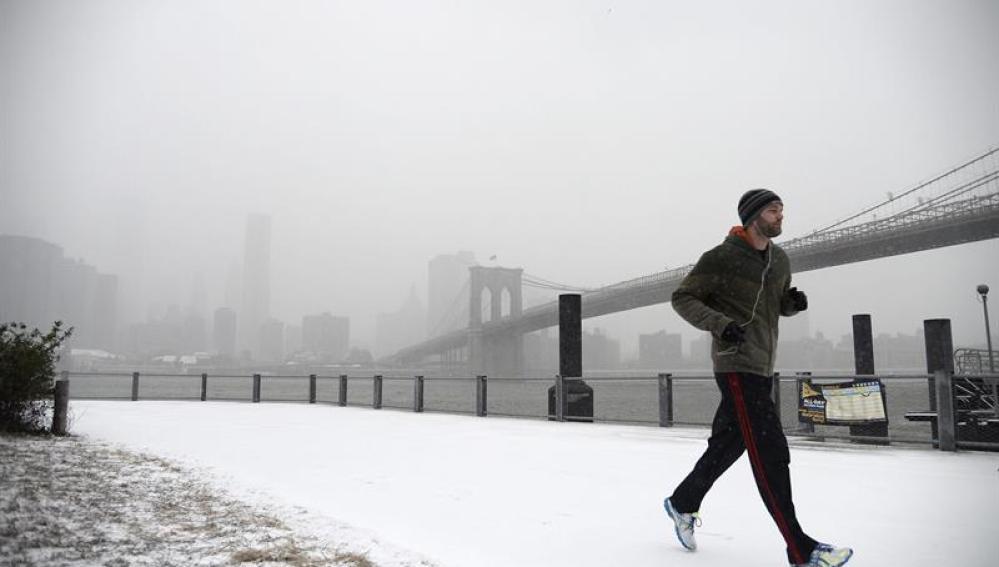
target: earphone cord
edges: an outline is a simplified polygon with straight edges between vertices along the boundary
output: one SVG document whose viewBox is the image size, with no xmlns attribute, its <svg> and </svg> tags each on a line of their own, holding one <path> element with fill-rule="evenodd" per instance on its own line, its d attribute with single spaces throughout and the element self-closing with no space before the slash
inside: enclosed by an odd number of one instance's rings
<svg viewBox="0 0 999 567">
<path fill-rule="evenodd" d="M 738 326 L 746 327 L 753 322 L 762 293 L 764 289 L 765 279 L 771 264 L 772 246 L 771 244 L 768 248 L 767 263 L 761 275 L 760 286 L 752 310 L 750 319 Z"/>
<path fill-rule="evenodd" d="M 771 265 L 772 253 L 772 247 L 768 247 L 767 263 L 761 275 L 760 286 L 752 310 L 750 319 L 744 323 L 738 325 L 745 328 L 755 320 L 756 313 L 763 290 L 765 286 L 765 279 Z M 738 344 L 723 351 L 718 352 L 718 356 L 727 356 L 737 353 L 739 349 L 739 345 Z"/>
</svg>

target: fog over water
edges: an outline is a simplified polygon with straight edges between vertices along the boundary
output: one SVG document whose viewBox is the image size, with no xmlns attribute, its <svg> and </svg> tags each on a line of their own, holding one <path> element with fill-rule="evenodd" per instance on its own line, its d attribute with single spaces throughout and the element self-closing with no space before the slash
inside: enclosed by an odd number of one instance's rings
<svg viewBox="0 0 999 567">
<path fill-rule="evenodd" d="M 352 343 L 372 347 L 376 314 L 399 309 L 413 285 L 425 304 L 429 259 L 470 249 L 483 264 L 516 267 L 551 280 L 593 287 L 691 263 L 737 223 L 736 200 L 749 187 L 770 187 L 785 200 L 784 239 L 802 235 L 885 200 L 999 144 L 999 3 L 989 1 L 779 2 L 445 1 L 36 1 L 0 0 L 0 233 L 41 237 L 119 279 L 121 325 L 144 320 L 173 304 L 210 310 L 226 304 L 227 287 L 240 266 L 248 214 L 271 216 L 271 314 L 289 324 L 323 311 L 351 317 Z M 809 326 L 835 339 L 850 330 L 850 314 L 872 313 L 875 333 L 914 333 L 926 318 L 951 317 L 957 345 L 984 344 L 982 310 L 974 286 L 985 282 L 999 292 L 999 240 L 988 241 L 800 274 L 795 283 L 810 296 Z M 621 339 L 625 354 L 636 349 L 637 335 L 662 329 L 696 336 L 666 304 L 585 322 Z"/>
</svg>

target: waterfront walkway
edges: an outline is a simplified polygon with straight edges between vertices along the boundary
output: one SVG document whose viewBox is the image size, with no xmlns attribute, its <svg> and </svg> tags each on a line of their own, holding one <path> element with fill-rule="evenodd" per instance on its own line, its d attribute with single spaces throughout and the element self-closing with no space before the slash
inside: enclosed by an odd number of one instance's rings
<svg viewBox="0 0 999 567">
<path fill-rule="evenodd" d="M 209 481 L 247 499 L 263 498 L 308 511 L 321 538 L 324 523 L 368 532 L 392 549 L 408 549 L 442 567 L 644 567 L 773 566 L 786 564 L 782 540 L 760 501 L 745 457 L 718 482 L 703 506 L 698 553 L 685 553 L 675 541 L 660 503 L 702 452 L 707 430 L 563 423 L 296 404 L 74 401 L 71 405 L 71 432 L 172 459 L 201 470 Z M 813 537 L 857 549 L 851 567 L 894 565 L 904 556 L 909 567 L 949 565 L 982 566 L 994 564 L 994 527 L 999 524 L 999 456 L 993 454 L 798 442 L 792 447 L 792 475 L 799 518 Z"/>
</svg>

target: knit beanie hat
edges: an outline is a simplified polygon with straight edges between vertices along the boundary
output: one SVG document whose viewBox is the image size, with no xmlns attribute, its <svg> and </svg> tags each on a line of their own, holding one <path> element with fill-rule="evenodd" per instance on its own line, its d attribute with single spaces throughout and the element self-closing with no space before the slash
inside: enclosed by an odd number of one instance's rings
<svg viewBox="0 0 999 567">
<path fill-rule="evenodd" d="M 754 220 L 767 205 L 774 201 L 781 201 L 780 197 L 772 191 L 760 188 L 750 190 L 743 194 L 738 203 L 738 213 L 743 226 L 746 226 Z"/>
</svg>

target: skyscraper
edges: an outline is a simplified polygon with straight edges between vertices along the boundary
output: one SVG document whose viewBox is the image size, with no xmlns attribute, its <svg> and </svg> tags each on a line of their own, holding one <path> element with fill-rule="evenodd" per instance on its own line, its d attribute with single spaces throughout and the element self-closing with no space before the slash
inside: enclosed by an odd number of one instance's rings
<svg viewBox="0 0 999 567">
<path fill-rule="evenodd" d="M 61 301 L 58 285 L 60 268 L 65 261 L 62 248 L 37 238 L 9 235 L 0 235 L 0 320 L 24 322 L 31 325 L 43 327 L 63 315 L 58 308 Z"/>
<path fill-rule="evenodd" d="M 458 297 L 469 278 L 469 267 L 477 264 L 472 251 L 461 251 L 453 255 L 439 255 L 430 260 L 428 267 L 427 337 L 434 337 L 468 325 L 467 305 L 468 300 L 461 302 Z M 464 312 L 464 320 L 459 316 Z"/>
<path fill-rule="evenodd" d="M 303 349 L 315 355 L 321 360 L 328 362 L 339 362 L 345 358 L 349 349 L 349 317 L 336 317 L 327 312 L 322 314 L 303 317 L 302 328 L 302 337 Z"/>
<path fill-rule="evenodd" d="M 0 320 L 23 322 L 46 332 L 55 320 L 62 320 L 67 327 L 75 327 L 69 344 L 82 348 L 96 348 L 110 350 L 114 348 L 117 319 L 117 276 L 98 273 L 96 268 L 81 261 L 65 258 L 61 247 L 36 238 L 0 234 Z"/>
<path fill-rule="evenodd" d="M 248 217 L 246 228 L 243 265 L 242 306 L 238 314 L 239 330 L 237 339 L 241 350 L 247 350 L 258 355 L 261 351 L 260 339 L 262 326 L 270 314 L 270 240 L 271 225 L 270 216 L 254 214 Z"/>
<path fill-rule="evenodd" d="M 665 329 L 653 334 L 639 334 L 639 367 L 647 370 L 664 371 L 678 367 L 683 364 L 682 355 L 682 335 L 673 333 L 667 333 Z"/>
</svg>

